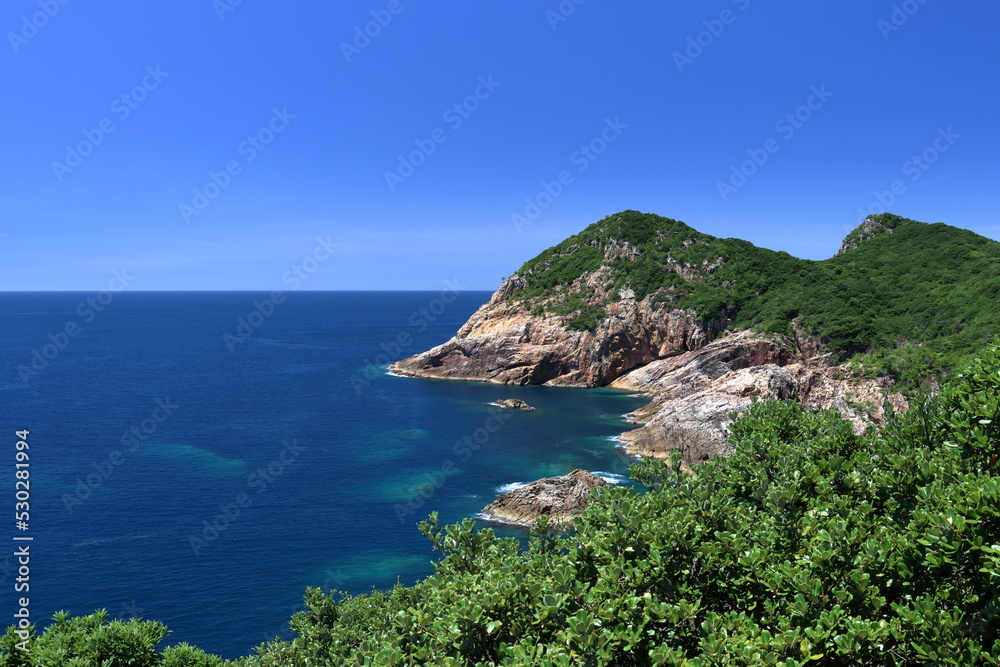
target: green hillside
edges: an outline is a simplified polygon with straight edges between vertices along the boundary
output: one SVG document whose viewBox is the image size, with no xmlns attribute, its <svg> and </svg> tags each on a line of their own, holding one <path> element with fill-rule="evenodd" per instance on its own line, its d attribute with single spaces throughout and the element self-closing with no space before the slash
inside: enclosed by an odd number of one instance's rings
<svg viewBox="0 0 1000 667">
<path fill-rule="evenodd" d="M 731 319 L 735 328 L 754 328 L 789 334 L 793 320 L 822 339 L 839 360 L 855 359 L 865 374 L 884 374 L 900 381 L 904 388 L 914 389 L 921 381 L 953 367 L 1000 332 L 1000 243 L 943 223 L 926 224 L 888 214 L 873 216 L 845 239 L 845 252 L 824 261 L 801 260 L 786 253 L 759 248 L 746 241 L 703 234 L 681 222 L 656 215 L 627 211 L 605 218 L 525 263 L 517 273 L 525 282 L 510 298 L 524 300 L 536 314 L 567 315 L 570 328 L 597 328 L 606 314 L 604 306 L 620 297 L 620 290 L 630 287 L 638 301 L 647 298 L 664 308 L 693 308 L 702 320 Z M 607 272 L 604 291 L 597 291 L 572 283 L 603 267 Z"/>
</svg>

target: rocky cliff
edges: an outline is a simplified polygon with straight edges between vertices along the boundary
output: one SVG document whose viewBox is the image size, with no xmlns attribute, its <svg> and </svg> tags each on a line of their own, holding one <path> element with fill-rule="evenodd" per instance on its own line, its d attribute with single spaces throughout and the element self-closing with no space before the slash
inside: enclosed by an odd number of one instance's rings
<svg viewBox="0 0 1000 667">
<path fill-rule="evenodd" d="M 856 249 L 862 244 L 873 240 L 881 236 L 891 236 L 894 232 L 894 220 L 891 219 L 896 216 L 889 216 L 890 219 L 875 219 L 871 218 L 867 219 L 857 228 L 850 233 L 843 241 L 836 254 L 839 256 Z"/>
<path fill-rule="evenodd" d="M 710 341 L 727 322 L 699 323 L 692 312 L 656 308 L 647 300 L 639 302 L 627 291 L 618 302 L 607 305 L 608 318 L 594 330 L 583 331 L 567 328 L 566 318 L 532 314 L 523 303 L 507 297 L 521 278 L 516 276 L 504 283 L 487 304 L 478 310 L 451 340 L 428 351 L 400 361 L 393 366 L 394 372 L 410 376 L 470 380 L 482 380 L 504 384 L 540 384 L 589 387 L 605 385 L 631 370 L 655 360 L 698 348 Z M 605 296 L 598 274 L 587 279 L 595 284 L 593 301 L 601 301 Z"/>
</svg>

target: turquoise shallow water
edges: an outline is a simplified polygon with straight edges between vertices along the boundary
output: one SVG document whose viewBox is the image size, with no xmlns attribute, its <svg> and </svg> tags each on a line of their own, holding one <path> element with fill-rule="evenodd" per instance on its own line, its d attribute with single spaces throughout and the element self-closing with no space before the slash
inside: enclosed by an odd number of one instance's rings
<svg viewBox="0 0 1000 667">
<path fill-rule="evenodd" d="M 614 391 L 503 386 L 394 377 L 385 372 L 385 363 L 444 342 L 490 294 L 465 292 L 447 304 L 437 292 L 293 293 L 268 317 L 249 318 L 264 295 L 249 293 L 121 293 L 91 320 L 80 293 L 0 294 L 4 367 L 0 383 L 0 424 L 6 432 L 30 428 L 32 475 L 32 552 L 31 605 L 34 621 L 45 622 L 60 608 L 82 615 L 104 607 L 115 617 L 139 616 L 167 623 L 173 641 L 186 641 L 228 657 L 245 654 L 264 639 L 288 635 L 287 618 L 299 609 L 305 586 L 320 586 L 358 593 L 419 579 L 432 571 L 432 551 L 415 526 L 433 510 L 447 523 L 476 515 L 502 488 L 581 467 L 620 482 L 628 464 L 611 438 L 625 429 L 621 416 L 645 402 Z M 487 403 L 505 397 L 523 398 L 537 411 L 499 413 Z M 12 590 L 12 557 L 0 561 L 0 589 Z M 13 615 L 13 595 L 4 594 L 2 614 Z M 66 323 L 76 323 L 80 333 L 63 339 Z M 13 444 L 3 464 L 13 478 Z M 240 338 L 240 319 L 253 326 Z M 13 485 L 2 494 L 13 507 Z M 497 527 L 504 534 L 521 535 L 516 529 Z"/>
</svg>

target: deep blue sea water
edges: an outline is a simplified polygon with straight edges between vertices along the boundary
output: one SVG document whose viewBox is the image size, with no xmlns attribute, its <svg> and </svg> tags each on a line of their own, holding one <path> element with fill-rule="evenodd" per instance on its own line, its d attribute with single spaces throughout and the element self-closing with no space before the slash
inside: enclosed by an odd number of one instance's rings
<svg viewBox="0 0 1000 667">
<path fill-rule="evenodd" d="M 104 306 L 85 293 L 0 293 L 0 348 L 5 356 L 0 384 L 0 423 L 7 523 L 0 539 L 31 535 L 30 599 L 32 619 L 44 625 L 61 608 L 80 615 L 105 607 L 111 617 L 156 619 L 169 625 L 172 644 L 183 640 L 229 658 L 250 653 L 253 646 L 276 636 L 291 637 L 287 624 L 308 585 L 360 593 L 402 582 L 408 584 L 431 573 L 433 554 L 415 524 L 436 510 L 447 523 L 474 516 L 506 486 L 583 467 L 615 479 L 628 469 L 612 438 L 626 428 L 621 416 L 645 402 L 614 391 L 503 386 L 394 377 L 386 373 L 386 363 L 445 342 L 488 297 L 489 293 L 379 292 L 296 292 L 271 310 L 265 293 L 120 293 Z M 30 429 L 31 521 L 27 534 L 16 530 L 13 518 L 15 430 Z M 15 607 L 13 549 L 5 549 L 0 564 L 3 626 L 12 624 Z M 487 402 L 518 396 L 539 409 L 534 412 L 504 412 L 499 422 Z M 516 529 L 493 526 L 505 534 L 524 535 Z"/>
</svg>

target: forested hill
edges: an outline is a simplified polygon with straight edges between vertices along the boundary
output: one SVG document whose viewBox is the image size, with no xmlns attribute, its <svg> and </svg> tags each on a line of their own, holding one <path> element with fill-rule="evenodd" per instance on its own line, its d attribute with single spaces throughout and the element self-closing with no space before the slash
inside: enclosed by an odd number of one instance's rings
<svg viewBox="0 0 1000 667">
<path fill-rule="evenodd" d="M 629 295 L 658 307 L 693 309 L 703 321 L 730 319 L 734 328 L 754 328 L 791 334 L 793 320 L 805 331 L 819 336 L 839 360 L 858 357 L 866 373 L 891 375 L 907 386 L 954 366 L 1000 332 L 1000 243 L 972 232 L 941 223 L 926 224 L 887 213 L 871 217 L 846 237 L 839 252 L 828 260 L 813 261 L 762 248 L 740 239 L 712 237 L 676 220 L 631 210 L 609 216 L 526 262 L 515 275 L 509 299 L 523 302 L 536 315 L 565 315 L 568 328 L 600 327 L 608 305 Z M 594 289 L 595 276 L 606 289 Z"/>
</svg>

